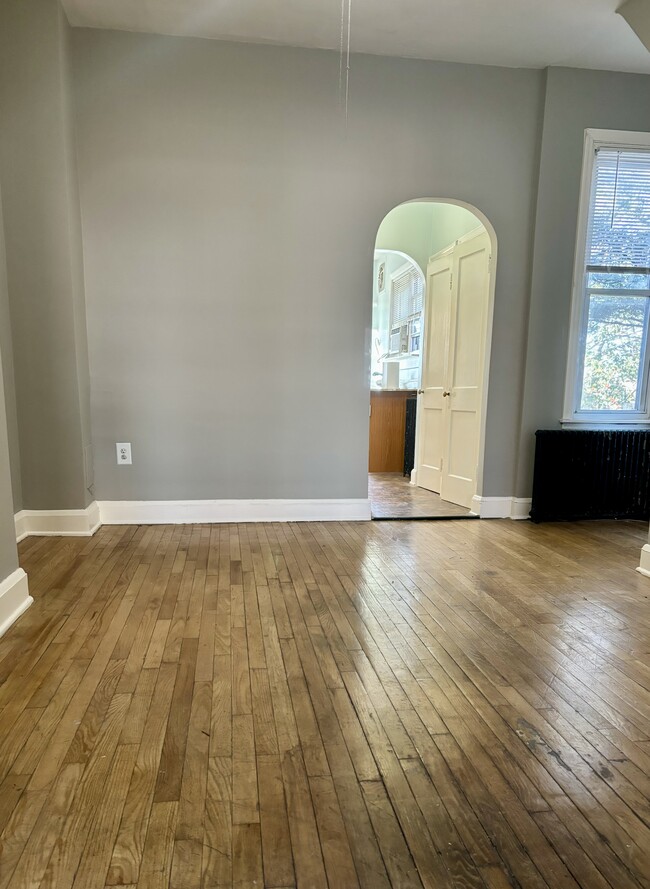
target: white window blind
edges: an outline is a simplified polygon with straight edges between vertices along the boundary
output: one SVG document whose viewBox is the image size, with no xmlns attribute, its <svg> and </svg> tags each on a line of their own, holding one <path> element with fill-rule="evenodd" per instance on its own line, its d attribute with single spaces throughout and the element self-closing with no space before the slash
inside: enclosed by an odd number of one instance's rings
<svg viewBox="0 0 650 889">
<path fill-rule="evenodd" d="M 643 274 L 650 272 L 650 150 L 620 150 L 609 148 L 600 148 L 596 150 L 591 210 L 587 239 L 587 272 L 626 271 L 634 269 Z"/>
<path fill-rule="evenodd" d="M 391 328 L 409 320 L 413 316 L 421 313 L 423 307 L 424 287 L 422 277 L 416 269 L 412 268 L 392 279 L 391 308 Z"/>
</svg>

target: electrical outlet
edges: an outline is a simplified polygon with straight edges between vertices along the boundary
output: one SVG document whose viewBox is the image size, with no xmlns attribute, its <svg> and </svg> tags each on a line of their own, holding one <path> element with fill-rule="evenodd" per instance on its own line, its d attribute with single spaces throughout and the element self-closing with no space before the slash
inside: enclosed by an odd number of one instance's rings
<svg viewBox="0 0 650 889">
<path fill-rule="evenodd" d="M 123 443 L 116 443 L 117 461 L 118 465 L 132 465 L 131 443 L 121 442 Z"/>
</svg>

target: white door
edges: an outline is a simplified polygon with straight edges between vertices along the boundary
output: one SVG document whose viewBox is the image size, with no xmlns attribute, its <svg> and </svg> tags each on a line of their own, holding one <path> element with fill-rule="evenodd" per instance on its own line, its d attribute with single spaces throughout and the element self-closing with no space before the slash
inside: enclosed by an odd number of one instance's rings
<svg viewBox="0 0 650 889">
<path fill-rule="evenodd" d="M 448 255 L 443 255 L 429 263 L 427 271 L 427 287 L 425 299 L 422 380 L 417 415 L 417 435 L 419 456 L 417 474 L 417 484 L 440 494 L 441 489 L 444 442 L 445 391 L 450 333 L 452 264 L 454 255 L 450 250 Z"/>
<path fill-rule="evenodd" d="M 443 499 L 469 507 L 476 491 L 480 433 L 480 413 L 482 397 L 490 266 L 490 238 L 484 229 L 475 236 L 456 244 L 453 250 L 433 259 L 429 265 L 425 325 L 434 334 L 425 340 L 422 376 L 423 382 L 419 408 L 418 437 L 419 464 L 417 474 L 417 484 L 439 493 Z M 436 273 L 442 263 L 447 269 L 447 299 L 436 281 Z M 435 466 L 436 473 L 426 470 Z M 441 343 L 441 331 L 446 335 Z M 435 423 L 431 418 L 435 409 Z"/>
</svg>

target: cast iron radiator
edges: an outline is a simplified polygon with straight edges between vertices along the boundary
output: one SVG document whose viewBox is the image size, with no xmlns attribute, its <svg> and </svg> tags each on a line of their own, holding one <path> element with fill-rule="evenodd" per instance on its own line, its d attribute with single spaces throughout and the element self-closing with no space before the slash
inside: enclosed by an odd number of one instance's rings
<svg viewBox="0 0 650 889">
<path fill-rule="evenodd" d="M 414 465 L 415 449 L 415 434 L 417 403 L 417 398 L 414 396 L 406 399 L 405 443 L 404 452 L 404 476 L 409 475 L 413 469 Z"/>
<path fill-rule="evenodd" d="M 536 432 L 536 445 L 531 519 L 535 522 L 603 518 L 650 519 L 650 431 L 621 431 L 541 430 Z"/>
</svg>

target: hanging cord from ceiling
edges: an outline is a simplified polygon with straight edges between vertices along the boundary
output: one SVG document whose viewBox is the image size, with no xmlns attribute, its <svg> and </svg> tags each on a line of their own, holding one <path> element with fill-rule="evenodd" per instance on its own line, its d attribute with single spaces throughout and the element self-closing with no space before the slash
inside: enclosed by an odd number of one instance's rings
<svg viewBox="0 0 650 889">
<path fill-rule="evenodd" d="M 341 0 L 340 46 L 339 77 L 339 101 L 342 108 L 344 107 L 346 123 L 348 119 L 349 99 L 350 67 L 351 18 L 351 10 L 352 0 Z"/>
</svg>

